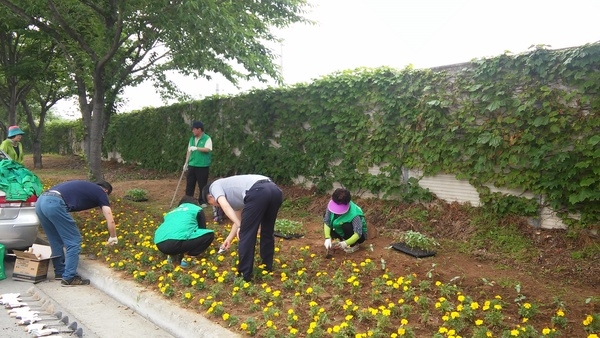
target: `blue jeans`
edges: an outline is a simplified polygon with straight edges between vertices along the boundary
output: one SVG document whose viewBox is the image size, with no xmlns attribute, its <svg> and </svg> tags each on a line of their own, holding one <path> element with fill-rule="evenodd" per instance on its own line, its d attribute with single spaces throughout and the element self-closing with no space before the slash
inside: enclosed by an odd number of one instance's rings
<svg viewBox="0 0 600 338">
<path fill-rule="evenodd" d="M 82 238 L 79 230 L 74 220 L 68 211 L 65 203 L 61 197 L 55 196 L 47 196 L 41 195 L 36 203 L 36 213 L 43 229 L 48 239 L 52 251 L 52 255 L 57 257 L 52 259 L 55 275 L 62 275 L 62 279 L 69 280 L 76 276 L 81 248 Z"/>
</svg>

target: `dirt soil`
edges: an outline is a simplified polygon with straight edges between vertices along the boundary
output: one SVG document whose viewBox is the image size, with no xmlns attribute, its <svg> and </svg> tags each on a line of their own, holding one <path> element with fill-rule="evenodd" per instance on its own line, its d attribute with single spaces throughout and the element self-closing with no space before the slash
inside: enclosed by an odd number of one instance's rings
<svg viewBox="0 0 600 338">
<path fill-rule="evenodd" d="M 386 203 L 375 199 L 352 198 L 365 211 L 370 228 L 368 243 L 373 245 L 374 251 L 363 248 L 355 253 L 357 262 L 367 257 L 375 259 L 385 258 L 388 269 L 402 273 L 414 273 L 423 278 L 433 271 L 434 280 L 446 282 L 451 280 L 462 288 L 465 293 L 474 292 L 490 297 L 500 294 L 510 298 L 504 300 L 511 302 L 520 295 L 515 286 L 520 283 L 520 293 L 531 303 L 550 305 L 559 300 L 565 303 L 570 326 L 581 328 L 581 322 L 590 312 L 600 312 L 600 304 L 586 304 L 585 300 L 591 296 L 600 297 L 600 257 L 596 256 L 591 259 L 573 259 L 570 253 L 586 244 L 600 245 L 600 238 L 592 232 L 582 233 L 576 236 L 567 236 L 566 230 L 546 230 L 532 227 L 523 219 L 515 217 L 504 220 L 507 224 L 516 224 L 539 252 L 538 257 L 528 261 L 517 261 L 503 257 L 490 250 L 464 253 L 459 251 L 460 244 L 466 241 L 474 231 L 469 221 L 469 217 L 465 207 L 457 204 L 436 202 L 429 205 L 402 205 Z M 124 197 L 126 191 L 135 188 L 148 190 L 149 202 L 167 209 L 176 194 L 175 203 L 183 195 L 185 176 L 175 194 L 181 173 L 161 174 L 130 165 L 107 162 L 105 166 L 105 177 L 114 187 L 113 196 Z M 306 237 L 294 240 L 297 247 L 304 243 L 313 247 L 323 245 L 321 215 L 330 196 L 317 194 L 313 191 L 293 186 L 283 186 L 285 200 L 305 204 L 307 216 L 301 220 L 307 227 Z M 408 230 L 420 231 L 434 237 L 442 244 L 433 258 L 417 259 L 394 250 L 386 249 L 392 242 L 395 234 Z M 66 169 L 81 169 L 85 163 L 78 157 L 47 156 L 43 160 L 44 168 L 33 170 L 42 178 L 47 170 Z M 411 208 L 428 211 L 439 217 L 421 222 L 401 217 L 391 218 Z M 67 177 L 61 175 L 51 179 L 61 181 L 68 179 L 85 177 Z M 547 321 L 553 314 L 553 310 L 543 315 Z M 32 164 L 26 161 L 25 166 L 32 168 Z"/>
</svg>

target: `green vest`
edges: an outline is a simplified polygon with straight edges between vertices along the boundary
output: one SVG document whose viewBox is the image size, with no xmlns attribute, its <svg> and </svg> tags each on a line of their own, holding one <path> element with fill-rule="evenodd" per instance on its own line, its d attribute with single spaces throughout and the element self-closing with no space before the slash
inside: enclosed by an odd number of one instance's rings
<svg viewBox="0 0 600 338">
<path fill-rule="evenodd" d="M 197 219 L 198 212 L 202 212 L 202 208 L 200 206 L 190 203 L 184 203 L 182 204 L 165 215 L 163 223 L 159 226 L 155 232 L 154 241 L 155 244 L 168 240 L 188 240 L 197 238 L 203 235 L 214 231 L 210 229 L 204 229 L 198 228 Z"/>
<path fill-rule="evenodd" d="M 188 163 L 189 166 L 200 167 L 209 167 L 211 163 L 212 157 L 212 151 L 207 152 L 193 151 L 192 150 Z M 205 147 L 206 142 L 210 139 L 210 136 L 204 133 L 200 138 L 196 144 L 194 136 L 190 137 L 189 146 L 193 146 L 201 148 Z"/>
<path fill-rule="evenodd" d="M 345 214 L 339 216 L 331 213 L 330 223 L 333 230 L 342 238 L 344 234 L 342 225 L 347 223 L 351 223 L 353 219 L 357 216 L 361 217 L 363 234 L 366 238 L 367 232 L 367 227 L 366 220 L 363 213 L 361 208 L 351 201 L 349 209 Z"/>
<path fill-rule="evenodd" d="M 24 164 L 24 156 L 23 147 L 21 142 L 19 142 L 18 147 L 19 151 L 19 155 L 17 155 L 17 154 L 10 140 L 11 139 L 5 139 L 0 145 L 0 149 L 4 151 L 12 160 L 20 164 Z"/>
</svg>

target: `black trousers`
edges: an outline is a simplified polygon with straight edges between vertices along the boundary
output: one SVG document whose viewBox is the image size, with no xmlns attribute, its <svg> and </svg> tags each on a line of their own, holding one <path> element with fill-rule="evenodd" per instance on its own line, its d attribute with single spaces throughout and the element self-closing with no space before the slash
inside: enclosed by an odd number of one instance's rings
<svg viewBox="0 0 600 338">
<path fill-rule="evenodd" d="M 186 254 L 190 256 L 195 256 L 199 255 L 205 251 L 211 244 L 214 239 L 214 234 L 215 233 L 211 232 L 194 239 L 186 240 L 166 240 L 162 242 L 156 244 L 159 250 L 163 253 L 169 255 L 181 255 Z"/>
<path fill-rule="evenodd" d="M 277 215 L 283 201 L 283 193 L 275 183 L 266 180 L 255 183 L 246 193 L 239 234 L 240 238 L 238 248 L 239 259 L 238 268 L 238 274 L 241 274 L 246 281 L 250 281 L 253 275 L 254 259 L 256 241 L 259 227 L 261 228 L 260 237 L 260 257 L 267 270 L 271 272 L 273 264 L 275 243 L 274 234 L 274 228 Z"/>
<path fill-rule="evenodd" d="M 199 189 L 199 195 L 201 194 L 202 190 L 208 181 L 209 173 L 209 167 L 201 167 L 189 166 L 187 172 L 186 180 L 186 184 L 185 195 L 194 197 L 195 190 L 196 184 Z"/>
</svg>

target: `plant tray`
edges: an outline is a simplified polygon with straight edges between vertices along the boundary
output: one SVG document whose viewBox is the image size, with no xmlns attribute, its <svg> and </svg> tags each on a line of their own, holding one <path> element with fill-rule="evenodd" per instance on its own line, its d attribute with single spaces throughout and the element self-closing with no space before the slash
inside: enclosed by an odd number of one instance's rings
<svg viewBox="0 0 600 338">
<path fill-rule="evenodd" d="M 304 235 L 300 234 L 285 234 L 278 232 L 274 232 L 274 236 L 277 237 L 279 237 L 285 239 L 295 239 L 304 237 Z"/>
<path fill-rule="evenodd" d="M 437 253 L 434 251 L 429 251 L 423 250 L 416 248 L 412 248 L 402 242 L 397 243 L 391 244 L 391 247 L 396 250 L 400 251 L 411 256 L 418 258 L 423 258 L 433 256 Z"/>
</svg>

